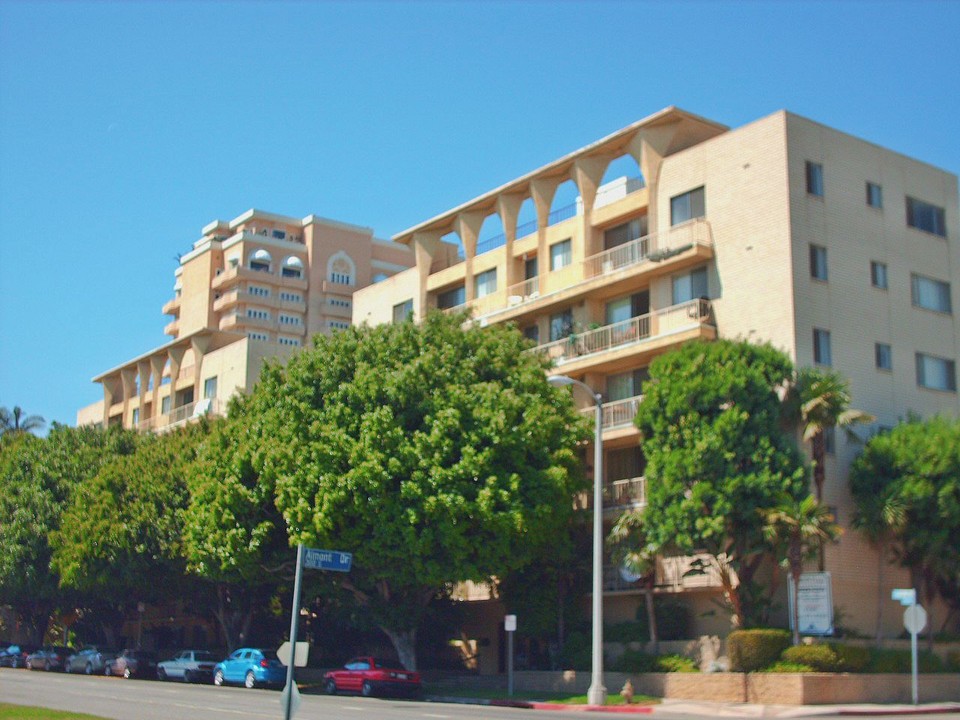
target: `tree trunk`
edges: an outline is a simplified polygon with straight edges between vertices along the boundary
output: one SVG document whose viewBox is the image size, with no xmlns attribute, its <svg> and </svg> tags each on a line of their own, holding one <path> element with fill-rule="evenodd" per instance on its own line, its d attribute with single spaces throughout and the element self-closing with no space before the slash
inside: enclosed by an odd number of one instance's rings
<svg viewBox="0 0 960 720">
<path fill-rule="evenodd" d="M 215 615 L 223 633 L 229 651 L 232 651 L 247 638 L 253 615 L 253 604 L 250 598 L 251 592 L 241 589 L 233 590 L 222 583 L 217 585 L 217 607 L 215 611 Z"/>
<path fill-rule="evenodd" d="M 408 670 L 412 671 L 417 669 L 416 658 L 416 629 L 400 630 L 395 630 L 380 626 L 384 633 L 389 637 L 397 652 L 401 664 Z"/>
<path fill-rule="evenodd" d="M 788 560 L 790 567 L 793 587 L 792 591 L 793 599 L 792 626 L 793 624 L 793 643 L 795 646 L 800 644 L 799 622 L 799 584 L 802 574 L 803 569 L 802 564 L 802 548 L 800 536 L 796 535 L 791 540 L 788 552 Z"/>
<path fill-rule="evenodd" d="M 935 628 L 933 607 L 936 597 L 936 590 L 934 577 L 934 573 L 928 569 L 924 569 L 923 573 L 924 593 L 928 617 L 927 632 L 927 641 L 929 653 L 933 653 L 934 647 Z"/>
<path fill-rule="evenodd" d="M 815 495 L 818 505 L 822 503 L 823 499 L 823 492 L 825 481 L 825 458 L 826 454 L 825 443 L 825 439 L 823 430 L 818 430 L 812 439 L 812 452 L 814 464 L 813 471 L 815 487 Z M 823 538 L 818 538 L 818 568 L 821 573 L 825 570 L 825 542 Z"/>
<path fill-rule="evenodd" d="M 650 640 L 653 646 L 653 654 L 659 655 L 659 642 L 658 631 L 653 593 L 653 578 L 646 584 L 644 592 Z"/>
</svg>

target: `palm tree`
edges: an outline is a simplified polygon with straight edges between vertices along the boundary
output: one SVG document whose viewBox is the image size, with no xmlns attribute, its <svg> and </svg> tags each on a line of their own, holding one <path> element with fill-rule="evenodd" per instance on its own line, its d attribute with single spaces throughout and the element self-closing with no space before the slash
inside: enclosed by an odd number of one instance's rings
<svg viewBox="0 0 960 720">
<path fill-rule="evenodd" d="M 782 555 L 792 577 L 793 623 L 793 644 L 799 644 L 799 620 L 798 591 L 804 560 L 813 557 L 824 542 L 836 540 L 841 532 L 829 510 L 811 495 L 800 500 L 786 495 L 780 498 L 777 506 L 763 511 L 765 521 L 764 534 L 777 553 Z"/>
<path fill-rule="evenodd" d="M 906 519 L 905 505 L 900 498 L 883 495 L 873 495 L 858 504 L 852 525 L 864 534 L 870 542 L 876 546 L 878 554 L 877 577 L 877 604 L 875 638 L 878 648 L 882 642 L 883 608 L 886 600 L 884 582 L 884 568 L 887 562 L 890 546 L 903 527 Z"/>
<path fill-rule="evenodd" d="M 642 509 L 624 512 L 618 519 L 606 540 L 611 549 L 611 557 L 616 567 L 624 569 L 636 576 L 638 581 L 642 584 L 645 600 L 650 640 L 653 647 L 653 654 L 658 654 L 659 650 L 658 628 L 656 619 L 653 592 L 656 576 L 656 559 L 660 549 L 648 541 L 642 522 Z"/>
<path fill-rule="evenodd" d="M 811 442 L 811 449 L 815 495 L 818 503 L 822 502 L 825 479 L 826 433 L 834 427 L 848 428 L 854 424 L 874 422 L 874 415 L 850 407 L 851 399 L 848 382 L 836 371 L 819 368 L 801 368 L 797 373 L 784 401 L 784 412 L 787 423 L 794 427 L 801 427 L 803 442 Z M 820 545 L 818 565 L 821 572 L 825 569 L 824 546 Z"/>
<path fill-rule="evenodd" d="M 14 406 L 12 411 L 4 407 L 0 407 L 0 436 L 10 433 L 27 432 L 31 432 L 42 429 L 45 424 L 44 418 L 38 415 L 24 416 L 22 409 L 18 406 Z"/>
</svg>

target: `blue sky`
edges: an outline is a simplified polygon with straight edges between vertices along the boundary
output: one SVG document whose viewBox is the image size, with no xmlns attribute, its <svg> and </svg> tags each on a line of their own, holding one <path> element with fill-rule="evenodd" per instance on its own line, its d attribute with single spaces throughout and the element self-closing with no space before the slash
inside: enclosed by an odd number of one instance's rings
<svg viewBox="0 0 960 720">
<path fill-rule="evenodd" d="M 0 15 L 0 403 L 72 425 L 78 408 L 102 397 L 90 377 L 166 342 L 160 308 L 171 296 L 177 254 L 187 251 L 210 220 L 232 218 L 252 207 L 300 217 L 311 213 L 372 227 L 381 238 L 398 232 L 671 104 L 735 127 L 784 108 L 957 173 L 960 169 L 959 2 L 575 2 L 26 2 L 2 0 Z"/>
</svg>

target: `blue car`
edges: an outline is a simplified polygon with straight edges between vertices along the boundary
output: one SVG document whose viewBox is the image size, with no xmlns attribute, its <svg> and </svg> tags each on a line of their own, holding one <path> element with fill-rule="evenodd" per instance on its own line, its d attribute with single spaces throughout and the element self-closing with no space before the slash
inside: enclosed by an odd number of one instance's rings
<svg viewBox="0 0 960 720">
<path fill-rule="evenodd" d="M 285 684 L 286 676 L 286 668 L 278 659 L 275 650 L 251 648 L 241 648 L 236 650 L 228 657 L 214 666 L 214 684 L 218 686 L 229 684 L 242 684 L 247 688 L 252 688 L 260 686 L 270 686 L 281 687 Z"/>
</svg>

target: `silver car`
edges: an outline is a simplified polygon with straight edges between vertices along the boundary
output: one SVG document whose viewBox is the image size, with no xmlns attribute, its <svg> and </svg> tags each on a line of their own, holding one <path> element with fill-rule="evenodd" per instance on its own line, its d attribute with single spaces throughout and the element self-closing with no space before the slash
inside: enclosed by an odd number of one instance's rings
<svg viewBox="0 0 960 720">
<path fill-rule="evenodd" d="M 157 676 L 159 680 L 178 679 L 184 682 L 211 682 L 213 678 L 213 669 L 218 659 L 210 652 L 203 650 L 182 650 L 172 659 L 157 663 Z"/>
<path fill-rule="evenodd" d="M 117 651 L 101 649 L 95 646 L 87 646 L 68 658 L 64 668 L 66 672 L 71 673 L 99 674 L 103 672 L 106 665 L 117 656 Z"/>
</svg>

